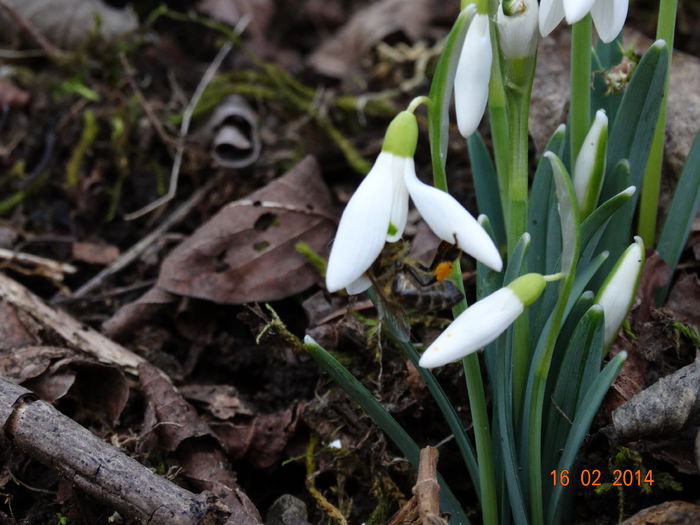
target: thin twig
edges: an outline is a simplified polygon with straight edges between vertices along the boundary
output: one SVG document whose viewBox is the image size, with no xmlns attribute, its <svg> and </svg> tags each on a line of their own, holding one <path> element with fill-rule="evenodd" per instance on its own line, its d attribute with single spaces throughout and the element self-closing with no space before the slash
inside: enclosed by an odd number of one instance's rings
<svg viewBox="0 0 700 525">
<path fill-rule="evenodd" d="M 72 294 L 70 298 L 81 298 L 102 284 L 106 279 L 120 271 L 134 261 L 163 234 L 186 217 L 220 181 L 220 177 L 214 177 L 196 191 L 179 207 L 165 219 L 156 228 L 121 255 L 107 267 L 102 270 L 96 275 Z"/>
<path fill-rule="evenodd" d="M 34 265 L 45 268 L 50 274 L 58 280 L 62 280 L 64 274 L 71 274 L 76 272 L 77 268 L 71 264 L 63 263 L 42 257 L 27 253 L 0 248 L 0 259 L 5 259 L 11 262 L 16 262 Z"/>
<path fill-rule="evenodd" d="M 0 0 L 0 5 L 20 27 L 32 37 L 48 57 L 55 61 L 60 61 L 64 60 L 69 56 L 66 52 L 53 45 L 43 34 L 32 25 L 30 21 L 17 11 L 15 7 L 10 4 L 5 0 Z"/>
<path fill-rule="evenodd" d="M 194 111 L 207 86 L 213 78 L 227 54 L 228 54 L 232 47 L 232 43 L 228 40 L 220 49 L 216 56 L 205 72 L 198 85 L 188 105 L 183 114 L 177 148 L 171 172 L 169 187 L 166 194 L 140 209 L 125 216 L 125 220 L 130 221 L 138 218 L 156 209 L 174 198 L 177 190 L 178 180 L 181 165 L 184 152 L 185 142 L 185 137 L 188 133 L 191 120 Z"/>
</svg>

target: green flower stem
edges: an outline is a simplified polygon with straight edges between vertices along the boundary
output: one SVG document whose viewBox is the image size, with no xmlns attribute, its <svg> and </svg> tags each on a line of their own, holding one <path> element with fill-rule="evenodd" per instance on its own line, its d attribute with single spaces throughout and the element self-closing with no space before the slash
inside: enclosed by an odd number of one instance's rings
<svg viewBox="0 0 700 525">
<path fill-rule="evenodd" d="M 592 23 L 590 14 L 572 26 L 571 63 L 570 127 L 571 162 L 570 166 L 574 167 L 576 158 L 590 126 L 591 110 L 591 94 L 590 90 L 591 78 L 591 55 Z"/>
<path fill-rule="evenodd" d="M 506 83 L 509 147 L 510 154 L 508 176 L 508 213 L 506 217 L 506 226 L 508 253 L 512 255 L 517 244 L 527 227 L 528 187 L 528 121 L 531 92 L 535 66 L 535 56 L 522 59 L 509 59 L 504 64 Z M 522 401 L 530 358 L 527 314 L 523 314 L 514 324 L 513 347 L 513 413 L 516 425 L 520 418 Z M 526 272 L 527 268 L 523 266 L 522 271 Z"/>
<path fill-rule="evenodd" d="M 645 171 L 642 188 L 638 231 L 646 246 L 653 247 L 655 235 L 664 148 L 666 112 L 674 37 L 677 8 L 677 0 L 661 0 L 659 4 L 659 13 L 656 38 L 666 40 L 669 64 L 666 75 L 664 93 L 661 103 L 661 107 Z"/>
<path fill-rule="evenodd" d="M 467 387 L 476 445 L 479 468 L 479 481 L 481 497 L 482 515 L 482 522 L 486 525 L 497 525 L 499 520 L 498 493 L 493 458 L 492 442 L 486 401 L 480 367 L 478 353 L 474 353 L 462 359 Z"/>
<path fill-rule="evenodd" d="M 460 9 L 462 10 L 470 4 L 474 4 L 477 9 L 477 13 L 484 14 L 489 14 L 489 0 L 461 0 L 460 5 Z"/>
<path fill-rule="evenodd" d="M 509 217 L 508 179 L 510 156 L 509 150 L 508 129 L 505 88 L 504 89 L 498 46 L 492 46 L 493 52 L 493 57 L 491 73 L 489 84 L 489 94 L 488 103 L 489 117 L 495 162 L 497 168 L 500 199 L 504 217 Z M 490 27 L 492 42 L 497 42 L 498 33 L 492 23 Z"/>
</svg>

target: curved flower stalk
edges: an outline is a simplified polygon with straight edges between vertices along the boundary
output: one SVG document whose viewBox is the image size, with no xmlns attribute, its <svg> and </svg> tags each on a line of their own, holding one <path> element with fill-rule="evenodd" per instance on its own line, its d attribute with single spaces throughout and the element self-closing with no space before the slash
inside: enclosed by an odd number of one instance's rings
<svg viewBox="0 0 700 525">
<path fill-rule="evenodd" d="M 482 348 L 497 338 L 517 319 L 527 306 L 531 305 L 541 294 L 548 280 L 540 274 L 530 273 L 517 278 L 509 284 L 475 303 L 456 318 L 423 353 L 418 364 L 425 368 L 434 368 L 464 357 Z"/>
<path fill-rule="evenodd" d="M 619 330 L 631 307 L 635 297 L 645 258 L 643 240 L 637 235 L 634 243 L 630 245 L 620 257 L 598 292 L 595 302 L 602 306 L 605 314 L 604 329 L 604 347 L 609 347 L 616 337 Z"/>
<path fill-rule="evenodd" d="M 595 26 L 599 36 L 603 42 L 608 43 L 615 39 L 622 29 L 626 18 L 629 0 L 541 0 L 539 11 L 539 24 L 541 36 L 547 36 L 565 17 L 568 24 L 573 24 L 581 20 L 590 12 Z"/>
<path fill-rule="evenodd" d="M 381 251 L 385 242 L 395 242 L 402 236 L 407 218 L 409 193 L 421 214 L 429 226 L 441 239 L 455 244 L 462 250 L 496 271 L 502 270 L 502 261 L 499 252 L 488 234 L 464 208 L 449 194 L 421 182 L 417 178 L 412 157 L 416 147 L 418 130 L 415 116 L 409 111 L 402 111 L 389 125 L 381 152 L 372 168 L 349 201 L 341 217 L 329 258 L 326 276 L 326 288 L 332 292 L 345 287 L 350 294 L 359 293 L 367 289 L 371 283 L 365 274 Z"/>
<path fill-rule="evenodd" d="M 454 87 L 455 109 L 459 131 L 463 137 L 468 138 L 477 128 L 483 116 L 488 99 L 489 84 L 492 62 L 492 53 L 488 14 L 477 13 L 474 17 L 468 29 L 460 55 L 455 75 Z"/>
</svg>

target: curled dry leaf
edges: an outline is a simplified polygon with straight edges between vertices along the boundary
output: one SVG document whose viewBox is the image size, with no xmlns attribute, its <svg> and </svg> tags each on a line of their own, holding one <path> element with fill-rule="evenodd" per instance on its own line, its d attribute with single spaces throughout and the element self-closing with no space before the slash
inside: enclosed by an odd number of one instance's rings
<svg viewBox="0 0 700 525">
<path fill-rule="evenodd" d="M 31 95 L 26 91 L 18 87 L 10 81 L 4 80 L 0 80 L 0 106 L 22 107 L 26 105 Z"/>
<path fill-rule="evenodd" d="M 157 287 L 153 287 L 135 301 L 124 305 L 102 324 L 102 329 L 105 335 L 115 340 L 119 340 L 126 334 L 130 332 L 139 325 L 147 321 L 165 305 L 174 302 L 177 298 L 173 295 Z"/>
<path fill-rule="evenodd" d="M 166 375 L 160 370 L 147 363 L 142 363 L 139 367 L 139 376 L 141 388 L 145 395 L 150 409 L 155 417 L 154 428 L 143 429 L 148 432 L 155 430 L 161 445 L 167 451 L 175 451 L 183 441 L 190 438 L 211 435 L 211 430 L 200 418 L 193 407 L 187 402 L 183 398 Z"/>
<path fill-rule="evenodd" d="M 250 165 L 256 161 L 260 153 L 261 145 L 257 125 L 256 115 L 245 100 L 237 95 L 231 95 L 222 101 L 215 109 L 205 124 L 194 136 L 194 140 L 211 144 L 212 155 L 216 163 L 223 167 L 232 168 L 238 168 Z"/>
<path fill-rule="evenodd" d="M 331 204 L 329 191 L 321 178 L 316 160 L 309 155 L 285 175 L 243 199 L 227 205 L 175 249 L 162 264 L 157 286 L 171 293 L 231 304 L 280 300 L 305 290 L 318 279 L 318 273 L 295 248 L 296 243 L 303 241 L 318 253 L 325 252 L 335 228 L 335 212 Z"/>
<path fill-rule="evenodd" d="M 75 48 L 83 43 L 92 35 L 97 34 L 104 40 L 109 41 L 122 34 L 135 30 L 138 25 L 137 16 L 129 9 L 117 9 L 109 6 L 101 0 L 5 0 L 34 27 L 54 44 L 62 47 Z M 17 25 L 9 16 L 0 10 L 0 30 L 5 34 L 14 34 L 17 30 Z"/>
<path fill-rule="evenodd" d="M 658 381 L 635 396 L 612 413 L 612 424 L 608 431 L 615 441 L 624 442 L 650 437 L 667 436 L 679 432 L 700 421 L 700 359 L 695 362 Z"/>
<path fill-rule="evenodd" d="M 369 4 L 354 14 L 345 26 L 337 33 L 327 40 L 311 55 L 309 62 L 316 71 L 328 76 L 345 80 L 355 75 L 374 46 L 391 34 L 401 31 L 412 40 L 416 40 L 425 35 L 429 27 L 431 8 L 431 0 L 382 0 Z"/>
</svg>

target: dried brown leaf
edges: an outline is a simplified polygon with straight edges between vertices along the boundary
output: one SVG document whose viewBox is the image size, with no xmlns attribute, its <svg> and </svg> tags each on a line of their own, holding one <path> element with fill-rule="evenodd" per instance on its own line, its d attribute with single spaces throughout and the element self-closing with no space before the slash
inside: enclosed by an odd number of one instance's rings
<svg viewBox="0 0 700 525">
<path fill-rule="evenodd" d="M 0 300 L 0 329 L 0 351 L 12 351 L 18 347 L 41 344 L 41 340 L 38 334 L 41 330 L 41 326 L 28 314 L 22 310 L 4 300 Z"/>
<path fill-rule="evenodd" d="M 200 403 L 204 405 L 205 409 L 215 417 L 221 420 L 233 419 L 237 415 L 252 415 L 253 413 L 244 400 L 241 399 L 236 389 L 230 385 L 187 385 L 180 388 L 180 392 L 186 399 Z"/>
<path fill-rule="evenodd" d="M 153 287 L 135 301 L 124 305 L 102 324 L 102 329 L 106 336 L 116 340 L 120 339 L 126 334 L 132 331 L 136 326 L 149 320 L 167 304 L 171 303 L 178 298 L 168 292 L 157 287 Z"/>
<path fill-rule="evenodd" d="M 113 245 L 106 245 L 89 242 L 77 242 L 72 245 L 72 255 L 74 259 L 91 264 L 104 265 L 108 265 L 118 258 L 120 253 L 119 248 Z"/>
<path fill-rule="evenodd" d="M 18 87 L 11 82 L 6 80 L 0 80 L 0 106 L 22 107 L 26 105 L 31 95 L 26 91 Z"/>
<path fill-rule="evenodd" d="M 665 308 L 670 311 L 674 318 L 683 322 L 694 328 L 696 331 L 700 331 L 700 281 L 695 273 L 691 274 L 686 274 L 679 278 L 671 290 L 668 301 Z"/>
<path fill-rule="evenodd" d="M 136 15 L 129 9 L 117 9 L 111 7 L 101 0 L 7 0 L 23 17 L 54 44 L 71 48 L 77 47 L 93 34 L 98 34 L 103 40 L 111 40 L 122 34 L 136 29 L 138 23 Z M 17 29 L 16 25 L 12 19 L 0 12 L 0 29 L 5 34 L 13 34 Z"/>
<path fill-rule="evenodd" d="M 0 375 L 13 382 L 19 384 L 28 379 L 34 378 L 44 373 L 49 367 L 53 361 L 63 358 L 72 353 L 69 349 L 49 346 L 29 346 L 6 352 L 0 353 Z"/>
<path fill-rule="evenodd" d="M 695 362 L 658 381 L 635 396 L 613 412 L 611 434 L 616 441 L 625 442 L 649 437 L 666 436 L 679 432 L 700 421 L 700 360 Z"/>
<path fill-rule="evenodd" d="M 343 28 L 323 43 L 309 58 L 309 63 L 317 72 L 336 78 L 343 79 L 353 77 L 374 46 L 389 35 L 401 31 L 410 39 L 415 41 L 425 35 L 430 26 L 431 4 L 430 0 L 382 0 L 367 5 L 356 12 Z"/>
<path fill-rule="evenodd" d="M 163 372 L 149 364 L 144 363 L 139 366 L 139 374 L 140 384 L 155 418 L 155 431 L 163 448 L 168 451 L 175 451 L 184 440 L 195 437 L 211 435 L 209 427 L 201 420 L 193 407 L 183 399 L 170 380 Z M 154 430 L 150 427 L 147 431 Z"/>
<path fill-rule="evenodd" d="M 625 520 L 621 525 L 690 525 L 700 523 L 700 506 L 683 501 L 669 501 L 645 509 L 637 513 L 633 516 Z"/>
<path fill-rule="evenodd" d="M 163 262 L 157 285 L 172 293 L 210 300 L 221 303 L 238 304 L 257 301 L 274 301 L 299 293 L 313 284 L 318 278 L 318 273 L 296 249 L 295 244 L 300 241 L 307 243 L 316 252 L 323 253 L 334 230 L 334 214 L 328 190 L 320 176 L 318 164 L 313 157 L 307 157 L 285 175 L 252 194 L 246 199 L 229 204 L 178 246 Z"/>
<path fill-rule="evenodd" d="M 245 18 L 247 21 L 246 32 L 251 34 L 254 40 L 259 41 L 265 39 L 271 21 L 276 9 L 274 3 L 270 0 L 204 0 L 199 4 L 198 9 L 215 19 L 235 27 Z"/>
</svg>

